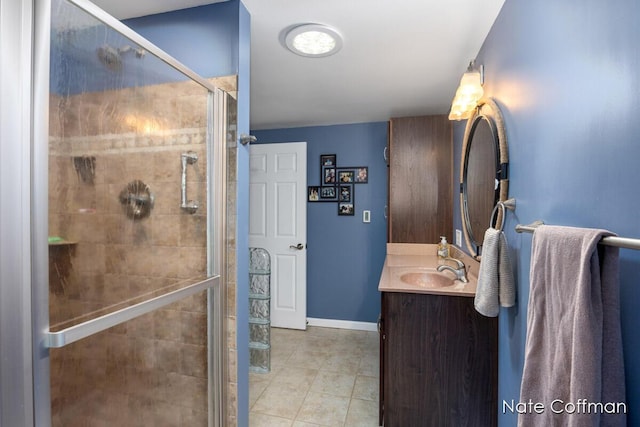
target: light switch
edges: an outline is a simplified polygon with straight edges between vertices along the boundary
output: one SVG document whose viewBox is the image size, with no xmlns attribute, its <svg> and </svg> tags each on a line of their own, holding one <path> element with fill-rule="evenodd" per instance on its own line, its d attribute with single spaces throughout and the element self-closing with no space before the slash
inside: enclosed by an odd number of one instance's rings
<svg viewBox="0 0 640 427">
<path fill-rule="evenodd" d="M 363 213 L 363 222 L 366 223 L 370 223 L 370 211 L 368 210 L 364 210 Z"/>
<path fill-rule="evenodd" d="M 462 234 L 461 230 L 457 229 L 455 231 L 455 242 L 456 246 L 461 247 L 462 245 Z"/>
</svg>

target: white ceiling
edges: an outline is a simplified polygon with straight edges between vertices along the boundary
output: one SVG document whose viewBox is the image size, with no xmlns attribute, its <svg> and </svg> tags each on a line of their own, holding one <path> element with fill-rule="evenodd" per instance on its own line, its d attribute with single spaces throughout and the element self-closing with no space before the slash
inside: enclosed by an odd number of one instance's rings
<svg viewBox="0 0 640 427">
<path fill-rule="evenodd" d="M 447 113 L 460 77 L 471 59 L 476 56 L 505 0 L 242 0 L 252 17 L 251 52 L 251 129 L 259 129 L 379 121 L 385 121 L 392 117 Z M 317 23 L 326 24 L 338 30 L 344 37 L 344 47 L 334 56 L 322 58 L 298 57 L 284 48 L 280 40 L 285 29 L 301 23 Z M 191 7 L 216 2 L 207 0 L 96 0 L 96 4 L 120 19 Z"/>
</svg>

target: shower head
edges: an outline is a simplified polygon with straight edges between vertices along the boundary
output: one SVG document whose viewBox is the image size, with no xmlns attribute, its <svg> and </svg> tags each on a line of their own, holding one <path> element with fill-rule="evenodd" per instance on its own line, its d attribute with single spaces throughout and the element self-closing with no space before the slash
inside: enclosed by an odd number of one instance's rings
<svg viewBox="0 0 640 427">
<path fill-rule="evenodd" d="M 146 51 L 145 50 L 141 48 L 137 48 L 137 49 L 129 45 L 126 45 L 122 47 L 117 49 L 118 51 L 121 55 L 128 52 L 135 52 L 135 56 L 139 59 L 143 57 L 146 53 Z"/>
<path fill-rule="evenodd" d="M 101 63 L 108 69 L 112 71 L 121 71 L 123 64 L 122 55 L 128 52 L 134 52 L 137 59 L 141 59 L 146 53 L 145 49 L 139 48 L 137 49 L 129 45 L 126 45 L 120 48 L 115 48 L 105 44 L 96 50 L 97 55 Z"/>
<path fill-rule="evenodd" d="M 105 67 L 111 71 L 120 71 L 122 68 L 122 60 L 120 54 L 116 49 L 112 47 L 107 45 L 103 45 L 96 50 L 97 55 L 99 60 Z"/>
</svg>

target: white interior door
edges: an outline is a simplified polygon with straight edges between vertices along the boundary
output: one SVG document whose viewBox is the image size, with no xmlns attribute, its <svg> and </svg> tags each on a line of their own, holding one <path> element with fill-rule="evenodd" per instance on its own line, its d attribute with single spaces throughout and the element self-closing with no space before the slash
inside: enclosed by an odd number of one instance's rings
<svg viewBox="0 0 640 427">
<path fill-rule="evenodd" d="M 250 159 L 250 207 L 249 246 L 263 248 L 269 252 L 271 259 L 271 326 L 306 330 L 306 151 L 306 141 L 296 143 L 260 144 L 251 146 Z"/>
</svg>

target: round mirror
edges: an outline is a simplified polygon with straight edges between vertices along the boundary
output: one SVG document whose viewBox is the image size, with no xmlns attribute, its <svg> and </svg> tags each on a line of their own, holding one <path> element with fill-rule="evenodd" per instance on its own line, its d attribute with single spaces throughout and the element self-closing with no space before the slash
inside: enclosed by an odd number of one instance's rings
<svg viewBox="0 0 640 427">
<path fill-rule="evenodd" d="M 494 215 L 494 209 L 499 201 L 503 202 L 507 199 L 508 189 L 508 157 L 506 141 L 502 119 L 496 104 L 491 100 L 483 99 L 468 121 L 466 127 L 462 154 L 460 188 L 462 225 L 467 246 L 472 256 L 479 257 L 481 254 L 485 231 L 491 226 L 502 225 L 504 210 L 497 210 L 497 215 Z"/>
</svg>

